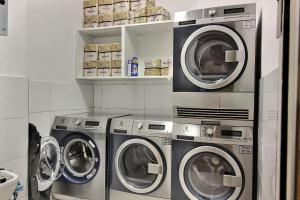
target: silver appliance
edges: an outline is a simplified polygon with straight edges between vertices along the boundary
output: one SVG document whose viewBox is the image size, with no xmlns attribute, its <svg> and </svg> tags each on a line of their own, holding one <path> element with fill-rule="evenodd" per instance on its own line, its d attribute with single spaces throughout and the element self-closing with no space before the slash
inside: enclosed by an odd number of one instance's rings
<svg viewBox="0 0 300 200">
<path fill-rule="evenodd" d="M 136 194 L 146 196 L 170 199 L 171 197 L 171 151 L 172 129 L 173 122 L 169 119 L 165 119 L 154 117 L 147 117 L 132 116 L 126 117 L 116 118 L 112 120 L 110 131 L 110 159 L 111 163 L 110 170 L 110 189 L 125 192 L 133 195 L 132 200 Z"/>
<path fill-rule="evenodd" d="M 107 199 L 107 186 L 106 167 L 107 141 L 106 137 L 107 125 L 111 119 L 117 115 L 98 114 L 98 115 L 86 113 L 80 114 L 66 116 L 59 116 L 55 118 L 51 132 L 51 136 L 42 138 L 40 150 L 40 161 L 37 175 L 39 191 L 44 191 L 52 186 L 52 195 L 54 199 L 85 199 L 92 200 Z"/>
<path fill-rule="evenodd" d="M 8 19 L 8 0 L 0 0 L 0 35 L 7 35 Z"/>
<path fill-rule="evenodd" d="M 210 8 L 188 11 L 179 12 L 175 13 L 174 42 L 174 52 L 173 105 L 175 117 L 180 119 L 189 118 L 212 118 L 223 119 L 254 120 L 254 99 L 256 71 L 256 43 L 257 33 L 256 4 L 244 4 L 240 5 Z"/>
<path fill-rule="evenodd" d="M 173 129 L 172 154 L 172 200 L 197 200 L 201 199 L 212 200 L 219 200 L 223 199 L 232 200 L 252 200 L 252 183 L 253 161 L 253 128 L 246 123 L 241 122 L 238 125 L 234 123 L 228 123 L 228 121 L 209 121 L 201 120 L 199 125 L 195 124 L 180 124 L 174 123 Z"/>
</svg>

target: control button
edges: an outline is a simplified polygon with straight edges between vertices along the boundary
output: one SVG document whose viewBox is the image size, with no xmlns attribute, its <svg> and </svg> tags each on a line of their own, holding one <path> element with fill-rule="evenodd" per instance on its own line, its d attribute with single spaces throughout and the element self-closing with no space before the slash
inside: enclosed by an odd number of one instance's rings
<svg viewBox="0 0 300 200">
<path fill-rule="evenodd" d="M 139 122 L 139 124 L 138 122 L 136 126 L 137 128 L 138 129 L 142 129 L 143 127 L 143 123 Z"/>
<path fill-rule="evenodd" d="M 206 131 L 207 135 L 210 137 L 212 137 L 214 134 L 214 130 L 210 128 L 209 127 Z"/>
<path fill-rule="evenodd" d="M 76 120 L 75 123 L 76 126 L 80 126 L 81 124 L 81 120 Z"/>
<path fill-rule="evenodd" d="M 212 9 L 210 10 L 209 11 L 209 15 L 210 17 L 214 17 L 216 14 L 216 10 Z"/>
</svg>

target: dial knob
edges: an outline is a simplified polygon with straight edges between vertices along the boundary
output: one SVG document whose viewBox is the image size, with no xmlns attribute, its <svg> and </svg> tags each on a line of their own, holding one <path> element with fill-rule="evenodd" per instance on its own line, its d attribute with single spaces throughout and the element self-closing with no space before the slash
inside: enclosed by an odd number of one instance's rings
<svg viewBox="0 0 300 200">
<path fill-rule="evenodd" d="M 136 123 L 138 124 L 136 125 L 138 129 L 142 129 L 143 127 L 143 123 L 139 122 L 140 123 Z"/>
<path fill-rule="evenodd" d="M 75 123 L 76 126 L 80 126 L 81 124 L 81 120 L 76 120 Z"/>
<path fill-rule="evenodd" d="M 212 9 L 210 10 L 209 11 L 209 15 L 210 17 L 214 17 L 216 14 L 216 10 Z"/>
<path fill-rule="evenodd" d="M 206 131 L 207 135 L 210 137 L 212 137 L 214 134 L 214 130 L 210 128 L 209 127 Z"/>
</svg>

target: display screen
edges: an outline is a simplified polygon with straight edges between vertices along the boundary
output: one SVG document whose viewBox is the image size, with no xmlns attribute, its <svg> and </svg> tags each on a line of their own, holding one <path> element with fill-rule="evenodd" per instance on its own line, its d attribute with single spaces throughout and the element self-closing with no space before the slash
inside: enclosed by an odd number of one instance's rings
<svg viewBox="0 0 300 200">
<path fill-rule="evenodd" d="M 99 126 L 99 122 L 97 121 L 86 121 L 85 125 L 88 126 Z"/>
<path fill-rule="evenodd" d="M 165 130 L 165 125 L 160 125 L 150 124 L 149 127 L 149 129 L 156 130 Z"/>
<path fill-rule="evenodd" d="M 224 10 L 224 14 L 231 14 L 240 13 L 244 13 L 245 11 L 245 10 L 242 6 L 241 8 L 237 8 L 227 9 Z"/>
<path fill-rule="evenodd" d="M 190 20 L 188 21 L 183 21 L 179 22 L 180 27 L 182 25 L 187 25 L 196 24 L 196 20 Z"/>
<path fill-rule="evenodd" d="M 222 136 L 233 137 L 242 137 L 242 131 L 238 131 L 228 130 L 222 130 L 221 133 Z"/>
</svg>

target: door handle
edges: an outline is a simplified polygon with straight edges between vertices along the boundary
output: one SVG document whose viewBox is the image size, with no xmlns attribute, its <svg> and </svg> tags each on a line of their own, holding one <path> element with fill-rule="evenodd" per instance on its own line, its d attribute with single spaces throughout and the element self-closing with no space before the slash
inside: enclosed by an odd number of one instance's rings
<svg viewBox="0 0 300 200">
<path fill-rule="evenodd" d="M 157 164 L 149 163 L 148 166 L 148 173 L 151 174 L 162 174 L 163 172 L 162 166 Z"/>
<path fill-rule="evenodd" d="M 227 50 L 229 51 L 225 51 L 225 62 L 229 63 L 231 62 L 235 62 L 244 61 L 245 59 L 245 55 L 244 51 L 240 50 Z"/>
<path fill-rule="evenodd" d="M 243 181 L 242 177 L 237 176 L 225 175 L 223 177 L 223 186 L 230 187 L 242 187 Z"/>
</svg>

